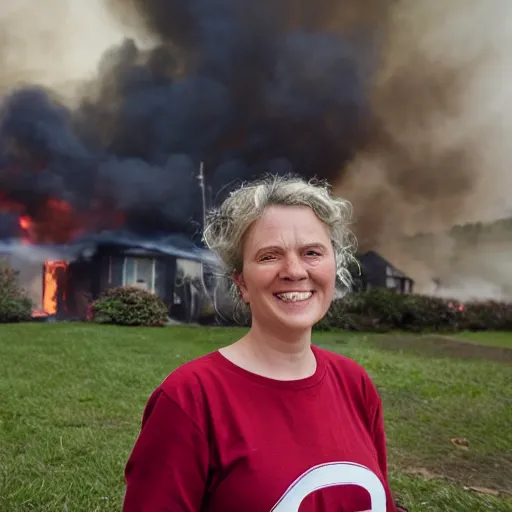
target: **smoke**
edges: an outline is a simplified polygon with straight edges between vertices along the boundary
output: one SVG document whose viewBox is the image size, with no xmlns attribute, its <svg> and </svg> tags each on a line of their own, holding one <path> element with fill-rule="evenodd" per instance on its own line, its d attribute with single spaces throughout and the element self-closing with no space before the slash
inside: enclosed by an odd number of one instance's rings
<svg viewBox="0 0 512 512">
<path fill-rule="evenodd" d="M 109 16 L 102 0 L 48 0 L 43 3 L 32 0 L 4 0 L 0 6 L 0 61 L 2 65 L 2 73 L 0 77 L 0 91 L 5 93 L 17 86 L 29 83 L 58 88 L 62 92 L 77 81 L 83 80 L 85 76 L 95 73 L 99 57 L 106 49 L 122 40 L 124 36 L 119 26 Z"/>
<path fill-rule="evenodd" d="M 379 69 L 372 84 L 371 97 L 374 131 L 365 148 L 360 151 L 337 182 L 336 190 L 353 200 L 358 217 L 357 230 L 362 247 L 377 249 L 400 268 L 416 278 L 418 291 L 456 296 L 462 298 L 512 296 L 502 286 L 512 284 L 512 267 L 502 264 L 503 245 L 510 247 L 508 231 L 503 230 L 499 249 L 485 240 L 473 240 L 460 233 L 457 238 L 449 232 L 454 225 L 480 221 L 488 222 L 511 215 L 512 207 L 510 162 L 512 155 L 509 142 L 512 136 L 512 111 L 508 81 L 512 60 L 509 49 L 512 42 L 511 19 L 512 5 L 504 0 L 482 3 L 477 0 L 429 1 L 402 0 L 394 4 L 386 21 Z M 427 243 L 421 238 L 406 239 L 418 233 L 431 233 Z M 442 281 L 439 288 L 433 279 Z"/>
<path fill-rule="evenodd" d="M 436 251 L 419 251 L 401 239 L 422 231 L 443 233 L 456 223 L 508 216 L 511 206 L 508 140 L 512 127 L 506 84 L 512 30 L 508 27 L 512 6 L 504 0 L 478 1 L 352 0 L 348 1 L 264 0 L 257 2 L 234 0 L 117 0 L 70 2 L 55 0 L 44 5 L 29 0 L 4 3 L 0 10 L 0 62 L 4 71 L 0 83 L 4 95 L 0 115 L 0 211 L 0 234 L 13 233 L 13 211 L 27 214 L 47 230 L 49 200 L 65 201 L 74 213 L 66 232 L 76 234 L 76 225 L 85 223 L 87 233 L 115 227 L 120 217 L 126 230 L 148 238 L 174 231 L 193 238 L 201 228 L 201 194 L 196 177 L 200 162 L 204 162 L 208 200 L 220 200 L 235 183 L 268 171 L 329 178 L 338 192 L 353 201 L 357 220 L 355 228 L 362 249 L 377 249 L 427 288 L 434 277 L 449 276 L 461 265 L 460 247 L 444 234 L 435 239 Z M 478 274 L 479 258 L 465 268 L 464 275 Z M 506 265 L 499 277 L 512 282 Z"/>
<path fill-rule="evenodd" d="M 304 175 L 332 178 L 354 154 L 367 131 L 368 108 L 366 88 L 373 72 L 377 34 L 370 22 L 375 9 L 339 7 L 325 0 L 313 9 L 310 2 L 247 2 L 198 0 L 193 2 L 109 2 L 110 12 L 118 15 L 116 24 L 126 23 L 135 39 L 127 39 L 103 52 L 94 77 L 87 73 L 82 83 L 64 96 L 60 70 L 48 68 L 38 84 L 12 88 L 5 96 L 0 114 L 0 189 L 7 200 L 21 205 L 37 223 L 48 216 L 49 199 L 66 202 L 78 216 L 106 220 L 97 210 L 121 213 L 129 229 L 149 235 L 173 230 L 192 236 L 200 230 L 202 218 L 200 192 L 196 178 L 199 162 L 204 161 L 209 198 L 218 200 L 233 180 L 255 177 L 265 171 L 284 172 L 291 170 Z M 74 22 L 50 38 L 58 58 Z M 107 27 L 106 10 L 95 7 Z M 29 31 L 34 27 L 21 23 L 16 30 Z M 4 53 L 11 56 L 9 44 Z M 25 23 L 26 15 L 16 18 Z M 81 57 L 72 50 L 68 54 Z"/>
</svg>

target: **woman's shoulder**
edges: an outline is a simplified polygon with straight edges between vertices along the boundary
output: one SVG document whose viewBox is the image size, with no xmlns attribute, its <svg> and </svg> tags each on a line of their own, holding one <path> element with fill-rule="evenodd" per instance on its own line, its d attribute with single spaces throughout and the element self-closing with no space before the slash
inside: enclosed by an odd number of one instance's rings
<svg viewBox="0 0 512 512">
<path fill-rule="evenodd" d="M 187 390 L 194 393 L 197 397 L 197 392 L 199 392 L 204 385 L 204 381 L 208 379 L 211 375 L 217 371 L 217 356 L 216 352 L 212 352 L 185 362 L 169 373 L 157 388 L 174 399 L 176 394 L 182 393 Z"/>
<path fill-rule="evenodd" d="M 172 401 L 172 407 L 177 407 L 184 413 L 203 430 L 205 429 L 205 412 L 211 402 L 211 392 L 209 391 L 212 387 L 208 385 L 208 380 L 211 380 L 211 375 L 217 371 L 216 357 L 216 353 L 211 353 L 186 362 L 179 366 L 165 377 L 165 379 L 154 389 L 148 401 L 149 408 L 159 400 L 163 400 L 164 405 Z"/>
</svg>

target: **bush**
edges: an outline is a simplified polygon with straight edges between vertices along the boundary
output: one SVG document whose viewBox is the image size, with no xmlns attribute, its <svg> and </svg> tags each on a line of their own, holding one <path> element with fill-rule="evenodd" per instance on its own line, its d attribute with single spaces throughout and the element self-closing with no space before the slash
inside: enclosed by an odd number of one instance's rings
<svg viewBox="0 0 512 512">
<path fill-rule="evenodd" d="M 0 323 L 8 323 L 23 322 L 31 320 L 33 306 L 31 300 L 26 296 L 24 291 L 19 285 L 18 272 L 14 271 L 8 264 L 0 261 Z"/>
<path fill-rule="evenodd" d="M 369 294 L 356 293 L 341 300 L 335 300 L 332 304 L 327 314 L 320 322 L 315 325 L 315 330 L 324 331 L 328 331 L 334 329 L 342 329 L 352 331 L 363 332 L 367 331 L 376 332 L 388 332 L 392 327 L 388 318 L 396 316 L 396 310 L 393 310 L 393 305 L 388 304 L 384 304 L 384 297 L 375 293 Z"/>
<path fill-rule="evenodd" d="M 373 288 L 365 292 L 360 292 L 348 298 L 347 308 L 347 312 L 362 318 L 371 319 L 371 323 L 382 327 L 387 326 L 391 328 L 402 323 L 403 312 L 403 295 L 392 293 L 383 288 Z"/>
<path fill-rule="evenodd" d="M 465 329 L 474 331 L 485 330 L 512 330 L 512 304 L 503 302 L 489 301 L 483 302 L 470 302 L 464 305 L 463 311 L 461 313 L 462 324 Z"/>
<path fill-rule="evenodd" d="M 329 310 L 322 320 L 315 325 L 315 330 L 322 331 L 328 331 L 332 329 L 343 328 L 343 323 L 346 318 L 346 302 L 343 300 L 335 300 L 331 305 Z"/>
<path fill-rule="evenodd" d="M 161 326 L 165 325 L 168 319 L 168 313 L 167 308 L 163 301 L 156 295 L 145 290 L 135 287 L 116 287 L 108 290 L 95 301 L 91 305 L 88 316 L 93 321 L 99 323 L 132 326 Z"/>
<path fill-rule="evenodd" d="M 326 317 L 314 327 L 318 330 L 343 329 L 354 331 L 385 332 L 393 329 L 415 332 L 454 332 L 464 330 L 512 330 L 512 304 L 492 301 L 461 303 L 454 300 L 418 295 L 403 295 L 381 288 L 356 293 L 342 300 L 334 301 Z"/>
<path fill-rule="evenodd" d="M 418 295 L 401 295 L 401 301 L 402 315 L 401 322 L 395 326 L 405 330 L 416 332 L 424 331 L 453 332 L 460 329 L 461 321 L 461 316 L 458 303 L 440 298 Z"/>
</svg>

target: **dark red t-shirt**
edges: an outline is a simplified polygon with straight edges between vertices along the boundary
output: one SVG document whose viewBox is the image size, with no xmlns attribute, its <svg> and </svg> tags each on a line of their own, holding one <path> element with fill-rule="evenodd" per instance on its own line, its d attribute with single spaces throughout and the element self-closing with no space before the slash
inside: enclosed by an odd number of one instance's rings
<svg viewBox="0 0 512 512">
<path fill-rule="evenodd" d="M 154 391 L 145 409 L 142 429 L 126 467 L 126 493 L 123 512 L 306 512 L 396 512 L 387 479 L 386 449 L 381 402 L 375 387 L 367 374 L 359 365 L 347 358 L 313 346 L 318 365 L 312 377 L 294 381 L 279 381 L 259 376 L 244 370 L 229 361 L 217 351 L 187 363 L 176 370 Z"/>
</svg>

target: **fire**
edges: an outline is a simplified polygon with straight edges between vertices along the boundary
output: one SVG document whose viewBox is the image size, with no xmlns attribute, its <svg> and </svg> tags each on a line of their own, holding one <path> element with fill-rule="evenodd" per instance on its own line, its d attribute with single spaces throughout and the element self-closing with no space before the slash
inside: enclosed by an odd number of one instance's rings
<svg viewBox="0 0 512 512">
<path fill-rule="evenodd" d="M 30 228 L 32 224 L 30 217 L 26 216 L 21 216 L 19 219 L 19 223 L 21 228 L 26 231 L 28 231 Z"/>
<path fill-rule="evenodd" d="M 19 217 L 19 225 L 21 229 L 22 233 L 21 239 L 23 243 L 28 244 L 29 244 L 31 238 L 30 234 L 32 230 L 32 221 L 29 215 L 23 215 Z"/>
<path fill-rule="evenodd" d="M 67 268 L 67 263 L 64 261 L 46 261 L 44 265 L 43 299 L 43 309 L 46 314 L 53 315 L 58 312 L 58 302 L 59 282 L 62 278 Z M 65 299 L 64 293 L 63 295 L 62 299 Z"/>
<path fill-rule="evenodd" d="M 104 205 L 97 205 L 89 211 L 76 211 L 69 202 L 51 197 L 39 205 L 34 213 L 28 213 L 23 206 L 2 196 L 0 191 L 0 212 L 7 212 L 17 215 L 21 241 L 26 244 L 36 245 L 41 244 L 66 244 L 87 233 L 100 231 L 104 229 L 110 229 L 118 227 L 124 224 L 125 218 L 121 212 L 109 209 Z"/>
<path fill-rule="evenodd" d="M 26 243 L 32 244 L 45 243 L 66 243 L 82 233 L 82 223 L 79 215 L 74 212 L 70 204 L 63 200 L 54 199 L 50 198 L 38 208 L 37 215 L 33 216 L 23 215 L 19 217 L 19 225 L 22 232 L 22 240 Z"/>
<path fill-rule="evenodd" d="M 115 208 L 112 203 L 105 199 L 96 198 L 88 208 L 77 209 L 68 201 L 53 197 L 40 197 L 27 204 L 20 202 L 17 197 L 0 190 L 0 213 L 7 213 L 17 218 L 18 232 L 13 235 L 24 244 L 34 246 L 43 244 L 58 245 L 71 243 L 78 238 L 89 233 L 96 233 L 108 229 L 112 229 L 122 226 L 126 220 L 124 214 Z M 66 279 L 67 261 L 44 261 L 42 284 L 42 306 L 32 312 L 33 318 L 41 318 L 66 312 Z"/>
</svg>

